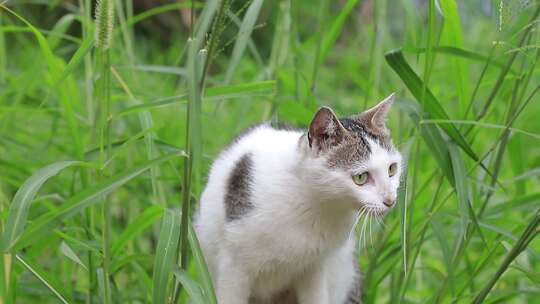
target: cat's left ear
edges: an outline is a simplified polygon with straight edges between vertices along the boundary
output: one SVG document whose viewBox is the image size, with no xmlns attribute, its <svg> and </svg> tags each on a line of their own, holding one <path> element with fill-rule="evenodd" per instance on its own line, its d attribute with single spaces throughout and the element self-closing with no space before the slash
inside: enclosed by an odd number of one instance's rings
<svg viewBox="0 0 540 304">
<path fill-rule="evenodd" d="M 311 148 L 315 148 L 321 151 L 327 150 L 331 147 L 340 143 L 343 139 L 347 131 L 345 129 L 330 107 L 321 107 L 315 115 L 310 124 L 308 134 L 308 141 Z"/>
<path fill-rule="evenodd" d="M 388 130 L 386 126 L 387 115 L 395 99 L 395 93 L 392 93 L 387 97 L 376 105 L 360 114 L 361 119 L 366 123 L 374 130 L 378 132 L 384 133 L 388 133 Z"/>
</svg>

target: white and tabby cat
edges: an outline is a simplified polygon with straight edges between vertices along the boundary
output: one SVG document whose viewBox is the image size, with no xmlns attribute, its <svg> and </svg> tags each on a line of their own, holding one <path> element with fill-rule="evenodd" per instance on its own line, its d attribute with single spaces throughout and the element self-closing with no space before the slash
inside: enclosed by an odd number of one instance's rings
<svg viewBox="0 0 540 304">
<path fill-rule="evenodd" d="M 249 129 L 221 154 L 212 166 L 207 185 L 202 195 L 196 223 L 196 228 L 216 289 L 219 304 L 289 303 L 314 304 L 360 303 L 360 283 L 355 254 L 355 240 L 351 233 L 360 210 L 381 216 L 395 205 L 401 171 L 401 155 L 393 146 L 389 131 L 385 125 L 386 117 L 394 98 L 393 94 L 374 107 L 353 117 L 338 119 L 330 108 L 323 107 L 315 115 L 307 131 L 277 130 L 266 124 Z"/>
</svg>

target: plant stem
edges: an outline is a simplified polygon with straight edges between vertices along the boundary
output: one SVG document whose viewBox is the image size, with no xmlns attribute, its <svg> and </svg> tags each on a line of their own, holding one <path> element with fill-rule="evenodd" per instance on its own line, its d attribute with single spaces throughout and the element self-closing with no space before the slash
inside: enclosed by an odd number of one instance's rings
<svg viewBox="0 0 540 304">
<path fill-rule="evenodd" d="M 473 303 L 477 304 L 482 303 L 487 296 L 498 280 L 507 269 L 512 262 L 518 257 L 520 253 L 526 249 L 528 245 L 540 232 L 538 228 L 540 224 L 540 209 L 538 209 L 535 215 L 525 230 L 522 234 L 520 238 L 512 248 L 505 258 L 503 262 L 495 274 L 482 290 L 480 292 L 474 300 Z"/>
</svg>

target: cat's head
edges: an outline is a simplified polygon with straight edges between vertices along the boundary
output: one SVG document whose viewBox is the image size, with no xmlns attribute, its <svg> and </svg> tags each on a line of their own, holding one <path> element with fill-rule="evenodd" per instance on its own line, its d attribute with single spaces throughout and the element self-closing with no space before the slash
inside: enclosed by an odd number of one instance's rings
<svg viewBox="0 0 540 304">
<path fill-rule="evenodd" d="M 395 206 L 402 168 L 402 160 L 401 155 L 392 142 L 389 130 L 386 126 L 386 117 L 394 99 L 394 93 L 375 106 L 359 114 L 345 118 L 338 118 L 330 108 L 322 107 L 314 116 L 307 132 L 307 147 L 313 160 L 319 165 L 313 166 L 311 170 L 317 170 L 313 174 L 319 177 L 318 191 L 330 198 L 335 197 L 335 202 L 343 202 L 356 208 L 368 210 L 373 214 L 382 215 Z"/>
</svg>

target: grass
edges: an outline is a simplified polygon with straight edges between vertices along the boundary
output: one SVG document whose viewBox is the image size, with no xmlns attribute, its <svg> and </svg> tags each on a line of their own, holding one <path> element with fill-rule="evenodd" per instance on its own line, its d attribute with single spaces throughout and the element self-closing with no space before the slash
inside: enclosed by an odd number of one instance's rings
<svg viewBox="0 0 540 304">
<path fill-rule="evenodd" d="M 101 0 L 101 5 L 114 7 L 114 13 L 98 15 L 108 20 L 94 21 L 94 0 L 10 2 L 0 4 L 0 217 L 2 258 L 0 264 L 0 303 L 217 303 L 213 286 L 190 221 L 212 160 L 244 127 L 263 121 L 286 122 L 303 128 L 319 105 L 330 105 L 342 116 L 358 112 L 394 91 L 398 97 L 389 121 L 394 140 L 408 162 L 400 193 L 399 205 L 381 224 L 359 222 L 359 259 L 364 279 L 364 303 L 534 303 L 540 301 L 540 220 L 540 133 L 538 96 L 540 76 L 539 3 L 532 1 L 521 8 L 518 1 L 429 1 L 423 6 L 410 1 L 374 1 L 370 10 L 369 1 L 251 1 L 213 0 L 165 4 L 142 10 L 131 1 Z M 193 24 L 179 22 L 178 9 L 198 15 Z"/>
</svg>

